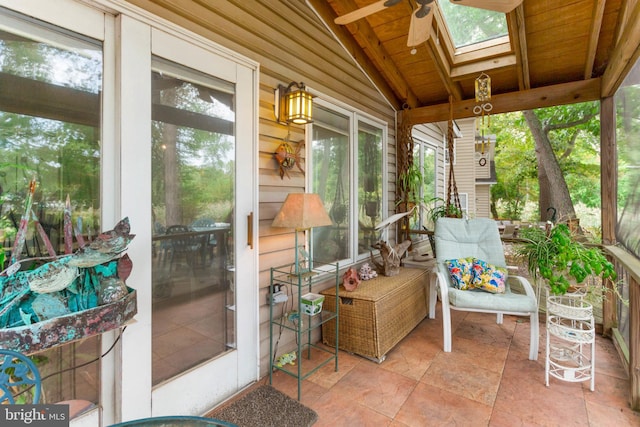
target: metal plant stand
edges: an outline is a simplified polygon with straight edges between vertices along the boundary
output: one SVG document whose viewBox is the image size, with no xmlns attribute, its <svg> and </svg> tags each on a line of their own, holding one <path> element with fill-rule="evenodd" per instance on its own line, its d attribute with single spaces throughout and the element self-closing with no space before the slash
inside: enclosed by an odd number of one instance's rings
<svg viewBox="0 0 640 427">
<path fill-rule="evenodd" d="M 562 381 L 575 382 L 590 381 L 590 390 L 594 392 L 595 380 L 595 334 L 593 310 L 592 305 L 582 299 L 581 295 L 564 295 L 560 296 L 547 296 L 547 317 L 545 383 L 549 387 L 549 377 L 552 376 Z"/>
<path fill-rule="evenodd" d="M 324 264 L 321 268 L 302 271 L 297 270 L 297 263 L 271 268 L 269 296 L 269 302 L 273 299 L 274 286 L 288 288 L 289 298 L 293 298 L 293 310 L 281 316 L 275 316 L 275 304 L 270 304 L 270 353 L 269 358 L 270 362 L 269 383 L 272 384 L 274 370 L 280 370 L 297 379 L 298 387 L 298 400 L 301 400 L 301 385 L 302 381 L 330 362 L 334 362 L 334 370 L 338 371 L 338 334 L 332 346 L 324 346 L 316 345 L 312 340 L 312 332 L 328 322 L 335 322 L 335 328 L 338 329 L 339 307 L 335 311 L 323 310 L 317 314 L 307 315 L 303 309 L 302 298 L 303 294 L 310 292 L 314 284 L 331 282 L 337 295 L 339 284 L 339 264 Z M 280 335 L 283 330 L 288 330 L 295 335 L 297 346 L 295 353 L 295 358 L 286 363 L 276 363 L 276 350 Z"/>
</svg>

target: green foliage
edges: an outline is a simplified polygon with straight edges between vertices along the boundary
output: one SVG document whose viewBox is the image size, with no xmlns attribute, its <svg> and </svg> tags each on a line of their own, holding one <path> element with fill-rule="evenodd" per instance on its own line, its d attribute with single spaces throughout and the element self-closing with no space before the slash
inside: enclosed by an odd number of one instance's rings
<svg viewBox="0 0 640 427">
<path fill-rule="evenodd" d="M 435 228 L 435 224 L 438 219 L 443 217 L 456 218 L 462 218 L 462 211 L 458 209 L 455 205 L 446 203 L 446 200 L 436 197 L 428 201 L 431 206 L 427 213 L 427 217 L 431 225 Z"/>
<path fill-rule="evenodd" d="M 600 166 L 599 162 L 600 136 L 600 126 L 597 101 L 548 108 L 536 110 L 536 114 L 549 130 L 550 141 L 558 159 L 574 204 L 581 203 L 589 207 L 600 207 Z M 497 184 L 491 187 L 491 202 L 497 207 L 500 218 L 520 219 L 525 205 L 530 201 L 537 202 L 539 190 L 535 144 L 527 124 L 521 112 L 491 116 L 491 132 L 496 134 L 497 142 L 495 159 L 497 179 Z M 577 125 L 566 128 L 562 126 L 573 123 Z M 583 118 L 588 118 L 594 116 L 583 124 Z"/>
<path fill-rule="evenodd" d="M 582 284 L 590 275 L 616 280 L 616 274 L 613 264 L 608 261 L 601 250 L 596 246 L 588 247 L 575 239 L 566 224 L 557 224 L 550 229 L 548 233 L 537 227 L 527 228 L 520 230 L 520 236 L 525 242 L 516 246 L 516 255 L 527 262 L 529 272 L 533 277 L 544 279 L 549 286 L 553 294 L 565 294 L 573 281 L 576 285 Z"/>
</svg>

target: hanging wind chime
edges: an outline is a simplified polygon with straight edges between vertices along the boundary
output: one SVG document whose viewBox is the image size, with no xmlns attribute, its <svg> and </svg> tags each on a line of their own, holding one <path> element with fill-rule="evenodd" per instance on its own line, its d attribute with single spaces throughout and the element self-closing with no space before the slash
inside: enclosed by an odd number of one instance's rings
<svg viewBox="0 0 640 427">
<path fill-rule="evenodd" d="M 449 217 L 456 217 L 460 218 L 462 215 L 462 210 L 455 178 L 454 169 L 454 141 L 453 118 L 453 100 L 451 94 L 449 97 L 449 115 L 447 135 L 447 145 L 449 157 L 449 175 L 447 197 L 445 208 L 446 216 Z"/>
<path fill-rule="evenodd" d="M 476 120 L 476 130 L 481 136 L 481 151 L 482 157 L 480 160 L 480 165 L 483 166 L 487 163 L 484 157 L 485 151 L 485 143 L 489 144 L 489 138 L 485 139 L 485 132 L 490 126 L 490 112 L 492 111 L 493 107 L 490 101 L 491 99 L 491 79 L 486 73 L 481 73 L 481 75 L 475 79 L 475 99 L 477 104 L 473 109 L 474 115 L 479 116 Z"/>
</svg>

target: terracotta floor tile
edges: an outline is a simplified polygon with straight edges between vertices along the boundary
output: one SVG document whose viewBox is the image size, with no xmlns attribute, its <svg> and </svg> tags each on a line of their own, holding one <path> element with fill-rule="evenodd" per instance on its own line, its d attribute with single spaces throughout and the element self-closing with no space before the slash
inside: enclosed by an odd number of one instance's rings
<svg viewBox="0 0 640 427">
<path fill-rule="evenodd" d="M 551 378 L 549 388 L 545 384 L 545 353 L 546 339 L 544 315 L 540 318 L 539 352 L 537 361 L 529 360 L 530 323 L 528 318 L 505 316 L 504 325 L 496 325 L 494 315 L 457 312 L 452 312 L 453 344 L 451 353 L 442 352 L 442 324 L 439 303 L 435 319 L 425 319 L 387 355 L 386 360 L 379 364 L 358 356 L 341 351 L 339 355 L 339 372 L 334 372 L 333 366 L 325 366 L 302 382 L 302 403 L 318 412 L 319 420 L 313 427 L 386 427 L 474 426 L 505 427 L 522 426 L 579 427 L 640 426 L 640 414 L 628 409 L 629 381 L 610 339 L 597 335 L 595 392 L 589 391 L 589 382 L 571 383 Z M 281 372 L 275 372 L 273 385 L 290 396 L 297 398 L 297 379 Z"/>
<path fill-rule="evenodd" d="M 605 405 L 594 402 L 588 402 L 587 407 L 589 426 L 597 427 L 602 426 L 640 426 L 640 414 L 631 410 L 627 407 L 622 408 Z"/>
<path fill-rule="evenodd" d="M 495 323 L 496 319 L 495 315 L 470 313 L 467 317 L 464 322 L 459 325 L 455 332 L 452 348 L 455 346 L 455 339 L 464 338 L 493 346 L 497 348 L 508 348 L 512 339 L 515 327 L 515 323 L 505 315 L 505 322 L 499 325 Z"/>
<path fill-rule="evenodd" d="M 435 357 L 441 350 L 437 344 L 432 341 L 421 336 L 411 334 L 400 342 L 397 346 L 388 353 L 385 361 L 379 367 L 405 376 L 415 380 L 422 378 Z"/>
<path fill-rule="evenodd" d="M 387 416 L 372 408 L 357 401 L 336 386 L 328 392 L 309 405 L 318 415 L 318 420 L 313 427 L 362 426 L 378 426 L 382 427 L 390 425 L 393 417 Z"/>
<path fill-rule="evenodd" d="M 593 392 L 589 391 L 589 382 L 584 383 L 583 391 L 585 398 L 588 402 L 594 402 L 602 405 L 603 404 L 613 407 L 628 408 L 629 381 L 603 374 L 599 374 L 596 368 L 595 381 L 595 388 Z M 598 362 L 596 360 L 596 367 Z"/>
<path fill-rule="evenodd" d="M 410 427 L 441 426 L 487 426 L 490 418 L 492 407 L 466 398 L 458 394 L 423 383 L 419 383 L 411 394 L 394 419 Z"/>
<path fill-rule="evenodd" d="M 417 382 L 402 375 L 383 369 L 374 362 L 367 361 L 357 365 L 334 386 L 331 390 L 342 394 L 343 398 L 354 403 L 358 403 L 374 410 L 388 417 L 393 418 L 414 388 Z"/>
<path fill-rule="evenodd" d="M 315 373 L 309 376 L 308 380 L 321 386 L 328 388 L 333 386 L 357 365 L 362 362 L 363 359 L 357 356 L 347 353 L 343 351 L 339 351 L 338 358 L 338 372 L 336 372 L 334 363 L 330 363 L 324 366 Z"/>
<path fill-rule="evenodd" d="M 437 388 L 480 403 L 491 407 L 494 403 L 500 382 L 501 377 L 501 373 L 484 369 L 477 365 L 469 363 L 456 363 L 461 358 L 457 358 L 451 353 L 441 353 L 435 359 L 427 371 L 421 382 Z"/>
<path fill-rule="evenodd" d="M 448 361 L 456 365 L 464 365 L 471 364 L 481 369 L 501 374 L 508 354 L 508 347 L 494 346 L 483 342 L 484 340 L 461 338 L 455 339 L 455 348 L 452 347 L 452 353 L 441 353 L 446 356 Z"/>
</svg>

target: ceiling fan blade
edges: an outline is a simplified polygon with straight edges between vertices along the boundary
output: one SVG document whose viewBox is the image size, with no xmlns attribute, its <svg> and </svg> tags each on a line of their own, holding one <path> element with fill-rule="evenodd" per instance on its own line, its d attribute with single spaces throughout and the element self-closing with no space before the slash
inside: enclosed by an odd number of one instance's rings
<svg viewBox="0 0 640 427">
<path fill-rule="evenodd" d="M 386 8 L 397 4 L 402 0 L 381 0 L 353 11 L 336 18 L 334 22 L 339 25 L 345 25 L 373 14 L 385 9 Z"/>
<path fill-rule="evenodd" d="M 509 13 L 519 5 L 521 4 L 523 0 L 450 0 L 451 3 L 461 5 L 477 8 L 499 12 L 504 13 Z"/>
<path fill-rule="evenodd" d="M 413 47 L 423 43 L 429 39 L 431 30 L 433 15 L 433 9 L 429 8 L 427 14 L 422 17 L 417 16 L 424 6 L 422 6 L 412 13 L 410 24 L 407 43 L 407 47 Z"/>
</svg>

